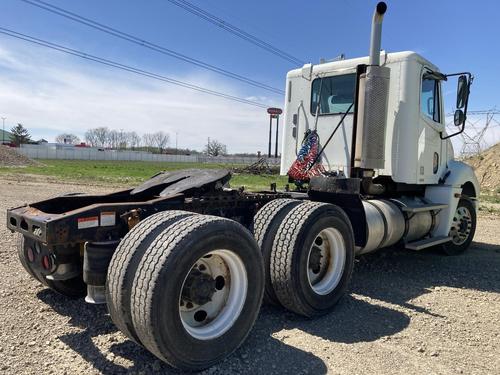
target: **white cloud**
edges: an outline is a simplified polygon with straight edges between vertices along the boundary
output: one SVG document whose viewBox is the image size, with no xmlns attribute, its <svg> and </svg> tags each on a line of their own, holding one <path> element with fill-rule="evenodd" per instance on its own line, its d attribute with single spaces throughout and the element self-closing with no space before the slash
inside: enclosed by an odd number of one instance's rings
<svg viewBox="0 0 500 375">
<path fill-rule="evenodd" d="M 99 126 L 142 133 L 162 130 L 171 133 L 171 143 L 175 143 L 175 132 L 179 133 L 179 147 L 202 149 L 208 136 L 227 144 L 230 152 L 247 152 L 264 151 L 267 146 L 268 116 L 264 109 L 222 99 L 106 67 L 91 62 L 86 63 L 54 51 L 48 51 L 38 47 L 27 48 L 21 44 L 2 44 L 0 48 L 0 113 L 7 118 L 9 127 L 18 122 L 23 123 L 34 135 L 51 139 L 59 132 L 72 132 L 82 136 L 86 129 Z M 214 76 L 198 74 L 173 78 L 234 95 L 245 97 L 238 88 Z M 271 105 L 283 104 L 262 96 L 250 98 Z M 170 77 L 169 72 L 156 72 Z"/>
</svg>

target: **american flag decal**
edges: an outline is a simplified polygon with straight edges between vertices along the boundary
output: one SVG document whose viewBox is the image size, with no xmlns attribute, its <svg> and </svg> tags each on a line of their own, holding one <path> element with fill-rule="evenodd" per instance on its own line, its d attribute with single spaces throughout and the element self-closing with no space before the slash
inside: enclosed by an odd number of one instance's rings
<svg viewBox="0 0 500 375">
<path fill-rule="evenodd" d="M 297 156 L 297 158 L 288 171 L 288 176 L 295 180 L 297 182 L 308 182 L 312 176 L 320 176 L 324 174 L 325 170 L 319 159 L 315 164 L 315 160 L 319 151 L 319 137 L 316 130 L 307 130 L 304 140 Z"/>
</svg>

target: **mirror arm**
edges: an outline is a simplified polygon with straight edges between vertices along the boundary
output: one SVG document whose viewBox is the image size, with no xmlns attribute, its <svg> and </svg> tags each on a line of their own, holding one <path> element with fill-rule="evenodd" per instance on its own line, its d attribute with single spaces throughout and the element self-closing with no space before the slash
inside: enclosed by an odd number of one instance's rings
<svg viewBox="0 0 500 375">
<path fill-rule="evenodd" d="M 440 139 L 443 140 L 447 139 L 460 134 L 464 131 L 465 127 L 465 124 L 466 116 L 464 116 L 464 123 L 462 125 L 461 129 L 459 131 L 452 134 L 451 135 L 443 136 L 443 132 L 440 132 Z"/>
<path fill-rule="evenodd" d="M 461 128 L 459 131 L 452 134 L 451 135 L 443 136 L 443 132 L 440 132 L 440 136 L 441 140 L 444 140 L 455 136 L 460 134 L 464 131 L 467 117 L 467 112 L 468 102 L 470 91 L 470 87 L 474 78 L 470 72 L 463 72 L 459 73 L 447 74 L 446 77 L 456 76 L 463 75 L 467 75 L 468 77 L 467 92 L 467 97 L 465 102 L 464 111 L 464 120 Z"/>
</svg>

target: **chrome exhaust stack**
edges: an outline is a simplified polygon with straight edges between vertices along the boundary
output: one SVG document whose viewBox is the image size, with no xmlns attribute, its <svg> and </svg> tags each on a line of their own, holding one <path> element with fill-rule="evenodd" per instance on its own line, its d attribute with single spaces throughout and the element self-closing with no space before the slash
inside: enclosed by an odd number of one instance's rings
<svg viewBox="0 0 500 375">
<path fill-rule="evenodd" d="M 380 66 L 380 53 L 382 24 L 383 16 L 387 9 L 387 5 L 383 2 L 377 4 L 372 21 L 372 27 L 369 63 L 364 72 L 360 74 L 358 86 L 357 119 L 356 118 L 357 128 L 354 157 L 354 167 L 366 170 L 384 169 L 385 165 L 385 138 L 387 122 L 387 112 L 389 92 L 389 86 L 390 68 L 384 66 Z"/>
<path fill-rule="evenodd" d="M 381 36 L 382 32 L 382 24 L 384 15 L 387 9 L 387 6 L 385 2 L 379 2 L 377 5 L 373 15 L 372 22 L 371 35 L 370 50 L 370 54 L 369 65 L 373 66 L 376 65 L 380 65 Z"/>
</svg>

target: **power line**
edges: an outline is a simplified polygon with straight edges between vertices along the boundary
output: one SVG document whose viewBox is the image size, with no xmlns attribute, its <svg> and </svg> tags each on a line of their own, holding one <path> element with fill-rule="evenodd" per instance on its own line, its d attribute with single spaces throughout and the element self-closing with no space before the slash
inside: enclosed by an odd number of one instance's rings
<svg viewBox="0 0 500 375">
<path fill-rule="evenodd" d="M 256 81 L 244 76 L 240 75 L 191 57 L 185 55 L 154 43 L 145 40 L 138 37 L 97 22 L 56 6 L 40 0 L 20 0 L 26 3 L 37 7 L 95 29 L 116 37 L 169 56 L 194 65 L 217 73 L 225 76 L 274 93 L 284 95 L 284 91 L 261 82 Z"/>
<path fill-rule="evenodd" d="M 485 139 L 488 131 L 500 124 L 494 117 L 495 115 L 499 115 L 500 112 L 495 108 L 488 110 L 472 110 L 467 112 L 467 117 L 464 131 L 460 134 L 461 144 L 460 154 L 461 158 L 475 155 L 479 155 L 487 146 L 487 143 Z M 451 127 L 453 124 L 453 120 L 446 125 Z M 449 116 L 453 116 L 452 112 Z M 472 117 L 476 120 L 474 121 L 471 117 Z M 492 123 L 496 123 L 493 126 Z"/>
<path fill-rule="evenodd" d="M 235 26 L 224 20 L 185 0 L 167 0 L 171 3 L 215 25 L 247 41 L 268 51 L 277 56 L 297 65 L 302 65 L 306 62 L 289 54 L 265 41 Z"/>
<path fill-rule="evenodd" d="M 15 31 L 0 27 L 0 33 L 35 44 L 59 51 L 68 54 L 96 62 L 126 71 L 183 87 L 200 92 L 227 99 L 246 104 L 262 108 L 268 108 L 268 105 L 239 97 L 213 90 L 174 79 L 165 76 L 129 66 L 110 60 L 76 50 L 53 43 L 24 34 Z"/>
</svg>

